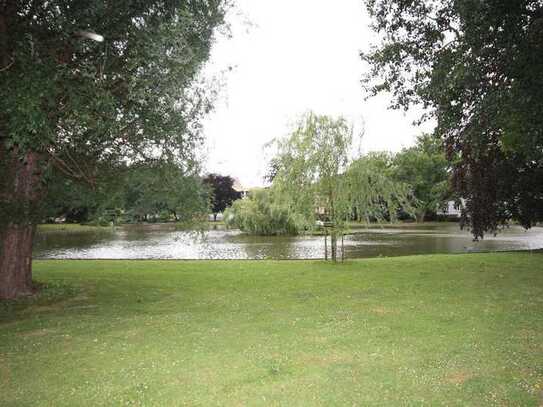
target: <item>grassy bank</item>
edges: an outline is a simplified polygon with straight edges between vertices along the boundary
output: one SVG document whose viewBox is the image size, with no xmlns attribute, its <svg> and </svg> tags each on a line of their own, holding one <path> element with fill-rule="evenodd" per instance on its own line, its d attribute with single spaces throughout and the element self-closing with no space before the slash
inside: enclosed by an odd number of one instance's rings
<svg viewBox="0 0 543 407">
<path fill-rule="evenodd" d="M 56 406 L 111 405 L 438 405 L 511 405 L 536 406 L 542 402 L 543 380 L 543 254 L 490 254 L 418 256 L 357 261 L 335 266 L 323 262 L 219 261 L 35 261 L 35 278 L 49 286 L 37 300 L 0 304 L 0 405 L 52 405 Z"/>
<path fill-rule="evenodd" d="M 101 226 L 85 224 L 65 223 L 61 223 L 59 224 L 41 224 L 37 226 L 37 231 L 42 234 L 62 232 L 66 233 L 93 232 L 110 232 L 113 226 Z M 193 224 L 179 223 L 172 222 L 166 223 L 139 223 L 125 224 L 128 225 L 168 225 L 182 229 L 189 228 L 206 227 L 210 228 L 219 227 L 223 227 L 225 226 L 224 222 L 220 221 L 215 222 L 207 221 L 200 224 L 197 223 Z"/>
<path fill-rule="evenodd" d="M 68 233 L 91 232 L 106 232 L 111 231 L 111 226 L 102 226 L 86 225 L 67 223 L 60 224 L 41 224 L 37 226 L 37 231 L 42 234 L 49 233 Z"/>
</svg>

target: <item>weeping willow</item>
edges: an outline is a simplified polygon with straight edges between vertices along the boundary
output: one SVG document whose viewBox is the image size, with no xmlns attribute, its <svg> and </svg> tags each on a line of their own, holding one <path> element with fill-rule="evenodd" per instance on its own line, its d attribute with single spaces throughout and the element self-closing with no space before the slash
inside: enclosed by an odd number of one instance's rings
<svg viewBox="0 0 543 407">
<path fill-rule="evenodd" d="M 265 192 L 259 192 L 248 200 L 236 202 L 227 214 L 227 222 L 247 232 L 261 234 L 294 234 L 319 228 L 317 221 L 327 221 L 331 240 L 332 257 L 335 261 L 337 250 L 337 236 L 344 232 L 349 220 L 382 221 L 395 219 L 400 208 L 407 213 L 414 213 L 415 203 L 408 185 L 398 182 L 388 175 L 390 162 L 384 154 L 373 154 L 353 159 L 351 153 L 353 145 L 353 129 L 343 117 L 336 118 L 308 113 L 301 118 L 291 135 L 284 139 L 275 140 L 273 144 L 277 151 L 273 159 L 273 180 L 271 188 Z"/>
<path fill-rule="evenodd" d="M 256 235 L 297 235 L 309 229 L 306 218 L 291 210 L 286 205 L 278 203 L 274 198 L 273 191 L 264 189 L 252 191 L 248 198 L 235 201 L 230 208 L 225 211 L 224 218 L 227 227 L 239 229 L 244 232 Z"/>
</svg>

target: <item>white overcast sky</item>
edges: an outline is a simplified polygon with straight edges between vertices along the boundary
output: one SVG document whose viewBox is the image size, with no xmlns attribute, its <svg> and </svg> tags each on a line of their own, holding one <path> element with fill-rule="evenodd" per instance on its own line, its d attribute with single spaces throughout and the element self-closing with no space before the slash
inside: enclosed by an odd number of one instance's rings
<svg viewBox="0 0 543 407">
<path fill-rule="evenodd" d="M 212 75 L 232 67 L 225 77 L 226 81 L 214 111 L 205 119 L 204 130 L 207 139 L 205 171 L 234 176 L 246 187 L 263 185 L 262 178 L 266 171 L 266 159 L 263 149 L 264 144 L 274 138 L 288 135 L 294 121 L 303 113 L 312 110 L 318 113 L 344 116 L 359 127 L 364 123 L 365 131 L 361 146 L 363 152 L 382 150 L 396 151 L 413 144 L 415 136 L 431 127 L 417 128 L 411 124 L 417 115 L 387 109 L 389 97 L 381 96 L 365 101 L 360 82 L 365 67 L 359 56 L 360 50 L 367 50 L 374 35 L 369 28 L 369 20 L 362 0 L 338 0 L 333 2 L 324 0 L 236 0 L 236 10 L 229 15 L 232 38 L 218 36 L 206 73 Z"/>
</svg>

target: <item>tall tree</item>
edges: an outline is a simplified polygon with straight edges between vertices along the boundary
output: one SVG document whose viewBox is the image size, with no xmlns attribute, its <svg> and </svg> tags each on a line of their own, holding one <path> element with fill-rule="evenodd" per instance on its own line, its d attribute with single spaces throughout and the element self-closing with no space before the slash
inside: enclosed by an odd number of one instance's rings
<svg viewBox="0 0 543 407">
<path fill-rule="evenodd" d="M 48 218 L 65 217 L 66 222 L 101 221 L 109 221 L 111 210 L 118 210 L 121 215 L 118 220 L 124 221 L 143 221 L 148 219 L 150 215 L 153 220 L 163 217 L 180 221 L 193 221 L 207 215 L 209 203 L 208 191 L 197 172 L 197 167 L 189 171 L 169 162 L 149 162 L 127 167 L 116 173 L 114 178 L 101 178 L 96 188 L 92 188 L 57 174 L 48 180 L 48 193 L 46 199 L 44 216 Z"/>
<path fill-rule="evenodd" d="M 344 118 L 337 119 L 327 116 L 320 116 L 310 112 L 302 118 L 288 139 L 277 141 L 278 154 L 272 161 L 277 168 L 273 183 L 274 190 L 290 208 L 292 212 L 301 214 L 309 220 L 308 224 L 314 224 L 319 210 L 323 211 L 331 225 L 331 259 L 336 262 L 337 250 L 337 237 L 343 228 L 351 208 L 347 199 L 345 178 L 340 175 L 346 171 L 349 161 L 349 153 L 352 141 L 352 130 Z"/>
<path fill-rule="evenodd" d="M 224 0 L 155 0 L 143 1 L 125 0 L 101 2 L 76 2 L 69 0 L 2 0 L 0 4 L 0 87 L 3 91 L 0 105 L 0 298 L 12 298 L 32 292 L 31 257 L 34 225 L 40 217 L 40 207 L 47 190 L 47 175 L 53 166 L 68 177 L 95 185 L 98 168 L 121 166 L 126 162 L 135 163 L 146 160 L 171 159 L 182 163 L 193 158 L 192 153 L 201 140 L 199 119 L 211 108 L 207 88 L 196 81 L 202 65 L 208 58 L 215 28 L 223 23 L 226 4 Z"/>
<path fill-rule="evenodd" d="M 408 184 L 412 187 L 414 196 L 417 200 L 416 214 L 418 221 L 423 221 L 425 217 L 435 215 L 438 209 L 442 207 L 449 196 L 448 169 L 448 164 L 440 140 L 428 134 L 423 134 L 417 138 L 416 146 L 404 149 L 395 155 L 393 162 L 392 174 L 394 178 L 401 182 Z"/>
<path fill-rule="evenodd" d="M 336 118 L 309 113 L 302 118 L 288 139 L 276 141 L 278 152 L 273 161 L 275 172 L 272 188 L 278 206 L 282 208 L 286 205 L 290 212 L 297 215 L 298 222 L 300 216 L 305 219 L 305 224 L 312 227 L 319 216 L 323 215 L 331 224 L 330 234 L 332 260 L 336 262 L 337 252 L 337 238 L 353 215 L 359 219 L 381 220 L 386 217 L 393 218 L 397 209 L 401 206 L 409 208 L 409 190 L 407 186 L 398 184 L 380 168 L 381 161 L 372 156 L 359 158 L 353 162 L 351 158 L 353 131 L 344 118 Z"/>
<path fill-rule="evenodd" d="M 394 166 L 392 154 L 383 152 L 374 152 L 358 158 L 351 163 L 345 175 L 347 180 L 350 204 L 353 212 L 352 218 L 359 221 L 374 222 L 395 221 L 400 210 L 409 216 L 415 216 L 417 208 L 419 204 L 414 195 L 412 186 L 394 177 Z"/>
<path fill-rule="evenodd" d="M 178 221 L 190 221 L 196 218 L 200 218 L 208 213 L 208 194 L 201 179 L 192 171 L 185 171 L 177 166 L 170 163 L 154 163 L 130 169 L 124 186 L 119 191 L 123 198 L 119 205 L 138 220 L 144 220 L 149 215 L 158 216 L 165 212 L 167 218 L 172 218 Z"/>
<path fill-rule="evenodd" d="M 237 199 L 241 198 L 240 193 L 233 188 L 234 180 L 231 176 L 224 176 L 217 174 L 208 174 L 203 181 L 209 186 L 211 193 L 211 204 L 215 222 L 216 220 L 217 214 L 223 212 L 228 207 Z"/>
<path fill-rule="evenodd" d="M 443 138 L 447 156 L 452 165 L 453 186 L 458 194 L 466 199 L 465 221 L 469 222 L 474 238 L 480 238 L 488 231 L 494 231 L 504 222 L 514 218 L 527 228 L 543 218 L 543 95 L 540 90 L 543 86 L 543 3 L 539 0 L 437 0 L 367 0 L 367 6 L 375 30 L 381 34 L 381 42 L 363 57 L 372 67 L 365 80 L 367 89 L 374 94 L 384 91 L 392 93 L 394 108 L 407 108 L 414 104 L 422 104 L 437 121 L 436 135 Z"/>
</svg>

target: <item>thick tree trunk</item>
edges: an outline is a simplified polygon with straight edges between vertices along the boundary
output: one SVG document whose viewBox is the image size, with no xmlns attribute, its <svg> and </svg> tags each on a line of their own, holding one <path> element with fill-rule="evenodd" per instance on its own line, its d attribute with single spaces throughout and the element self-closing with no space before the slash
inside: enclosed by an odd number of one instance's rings
<svg viewBox="0 0 543 407">
<path fill-rule="evenodd" d="M 0 181 L 0 205 L 1 211 L 0 218 L 0 299 L 11 299 L 33 293 L 32 276 L 32 248 L 33 238 L 39 205 L 43 194 L 40 172 L 39 157 L 37 153 L 30 152 L 20 155 L 16 149 L 7 150 L 0 144 L 0 155 L 2 179 Z"/>
<path fill-rule="evenodd" d="M 9 225 L 0 235 L 0 299 L 12 299 L 20 296 L 33 294 L 32 275 L 32 244 L 34 232 L 34 227 L 31 225 Z"/>
</svg>

